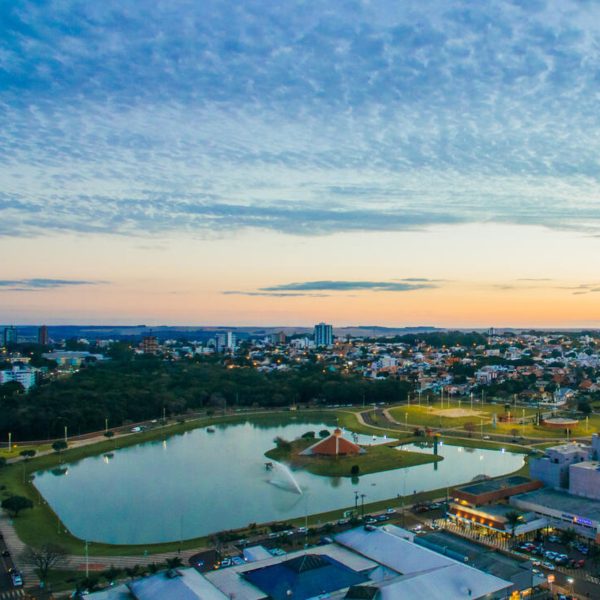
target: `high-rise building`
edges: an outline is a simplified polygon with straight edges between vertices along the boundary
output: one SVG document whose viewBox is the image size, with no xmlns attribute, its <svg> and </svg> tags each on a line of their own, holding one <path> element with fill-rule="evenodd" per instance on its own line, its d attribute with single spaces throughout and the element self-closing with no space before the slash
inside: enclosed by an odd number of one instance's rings
<svg viewBox="0 0 600 600">
<path fill-rule="evenodd" d="M 18 335 L 17 328 L 13 326 L 9 326 L 4 329 L 4 337 L 3 342 L 5 346 L 9 344 L 18 342 Z"/>
<path fill-rule="evenodd" d="M 38 344 L 45 346 L 47 346 L 49 343 L 48 327 L 44 325 L 43 325 L 39 327 L 38 332 Z"/>
<path fill-rule="evenodd" d="M 314 328 L 314 338 L 316 347 L 323 346 L 333 346 L 333 327 L 329 324 L 322 323 L 317 324 Z"/>
<path fill-rule="evenodd" d="M 155 354 L 159 351 L 157 337 L 149 335 L 142 338 L 141 347 L 144 354 Z"/>
<path fill-rule="evenodd" d="M 235 333 L 230 331 L 225 333 L 217 333 L 215 337 L 215 347 L 217 352 L 229 352 L 231 353 L 235 351 L 237 343 L 237 339 Z"/>
</svg>

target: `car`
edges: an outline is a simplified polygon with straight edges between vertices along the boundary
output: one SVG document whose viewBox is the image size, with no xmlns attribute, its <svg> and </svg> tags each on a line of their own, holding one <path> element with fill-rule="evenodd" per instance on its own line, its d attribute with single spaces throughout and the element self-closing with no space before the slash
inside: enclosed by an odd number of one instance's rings
<svg viewBox="0 0 600 600">
<path fill-rule="evenodd" d="M 364 530 L 369 531 L 375 531 L 376 529 L 376 527 L 374 525 L 370 524 L 365 524 L 364 526 Z"/>
<path fill-rule="evenodd" d="M 296 532 L 300 534 L 309 532 L 308 531 L 308 528 L 305 526 L 301 526 L 296 529 Z"/>
<path fill-rule="evenodd" d="M 387 515 L 383 514 L 376 516 L 376 520 L 380 522 L 386 521 L 390 520 L 390 517 Z"/>
<path fill-rule="evenodd" d="M 10 552 L 6 549 L 2 551 L 2 557 L 10 557 Z"/>
<path fill-rule="evenodd" d="M 550 535 L 548 538 L 548 541 L 553 543 L 557 543 L 560 542 L 560 538 L 558 536 L 554 535 Z"/>
<path fill-rule="evenodd" d="M 483 438 L 485 440 L 490 440 L 490 436 L 488 435 L 484 435 Z"/>
<path fill-rule="evenodd" d="M 271 532 L 268 534 L 268 538 L 271 539 L 275 539 L 281 536 L 280 532 Z"/>
<path fill-rule="evenodd" d="M 21 573 L 18 570 L 14 569 L 10 569 L 9 573 L 10 573 L 11 580 L 14 587 L 19 587 L 23 586 L 23 582 Z"/>
<path fill-rule="evenodd" d="M 418 524 L 411 528 L 411 531 L 416 532 L 420 532 L 423 530 L 423 526 L 420 524 Z"/>
<path fill-rule="evenodd" d="M 338 525 L 345 525 L 349 523 L 350 521 L 350 519 L 346 518 L 342 519 L 339 519 L 337 522 Z M 368 520 L 367 521 L 368 523 Z"/>
<path fill-rule="evenodd" d="M 224 567 L 228 567 L 232 565 L 232 560 L 229 558 L 224 558 L 221 562 L 220 566 L 223 568 Z"/>
<path fill-rule="evenodd" d="M 130 429 L 131 432 L 134 433 L 141 432 L 142 430 L 143 429 L 139 426 L 135 426 Z"/>
<path fill-rule="evenodd" d="M 245 562 L 242 558 L 238 556 L 234 556 L 232 559 L 232 564 L 236 566 L 238 566 L 244 564 L 245 564 Z"/>
<path fill-rule="evenodd" d="M 387 514 L 392 514 L 396 513 L 396 510 L 393 508 L 387 508 L 386 511 Z"/>
<path fill-rule="evenodd" d="M 555 565 L 548 561 L 545 561 L 541 563 L 541 567 L 547 570 L 553 571 L 556 569 Z"/>
</svg>

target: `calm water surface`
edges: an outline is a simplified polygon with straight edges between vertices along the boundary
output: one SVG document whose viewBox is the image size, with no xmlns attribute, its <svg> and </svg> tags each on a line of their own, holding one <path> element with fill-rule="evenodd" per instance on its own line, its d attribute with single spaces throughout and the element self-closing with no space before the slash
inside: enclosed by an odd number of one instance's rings
<svg viewBox="0 0 600 600">
<path fill-rule="evenodd" d="M 445 460 L 436 463 L 363 476 L 355 479 L 321 477 L 297 470 L 293 474 L 302 491 L 301 495 L 286 488 L 286 474 L 266 472 L 264 452 L 273 447 L 273 440 L 277 435 L 292 440 L 308 430 L 332 429 L 330 424 L 289 422 L 284 425 L 262 425 L 250 422 L 219 427 L 212 433 L 199 429 L 152 442 L 115 450 L 112 457 L 104 456 L 91 457 L 68 465 L 63 469 L 37 472 L 34 483 L 71 532 L 80 539 L 117 544 L 146 544 L 186 539 L 256 523 L 286 519 L 353 505 L 356 491 L 366 495 L 365 503 L 466 482 L 479 475 L 497 476 L 519 469 L 523 463 L 523 454 L 440 445 L 439 453 Z M 429 453 L 433 450 L 408 444 L 407 449 Z M 360 444 L 372 441 L 369 436 L 359 436 Z"/>
</svg>

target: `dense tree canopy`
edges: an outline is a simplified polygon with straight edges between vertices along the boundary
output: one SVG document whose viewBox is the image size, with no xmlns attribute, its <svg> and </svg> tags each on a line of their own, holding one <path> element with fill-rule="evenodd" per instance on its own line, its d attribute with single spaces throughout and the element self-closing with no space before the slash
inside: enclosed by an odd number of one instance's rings
<svg viewBox="0 0 600 600">
<path fill-rule="evenodd" d="M 170 361 L 146 355 L 132 359 L 125 357 L 86 367 L 72 376 L 43 383 L 26 394 L 0 396 L 0 434 L 3 438 L 11 431 L 15 440 L 52 438 L 62 436 L 66 425 L 70 435 L 103 429 L 107 418 L 110 426 L 162 417 L 164 408 L 167 415 L 180 414 L 190 410 L 243 406 L 286 406 L 294 403 L 343 404 L 399 401 L 405 399 L 411 384 L 391 378 L 384 380 L 366 380 L 358 375 L 349 375 L 327 369 L 317 364 L 284 371 L 265 373 L 246 367 L 231 368 L 208 361 L 192 360 Z"/>
</svg>

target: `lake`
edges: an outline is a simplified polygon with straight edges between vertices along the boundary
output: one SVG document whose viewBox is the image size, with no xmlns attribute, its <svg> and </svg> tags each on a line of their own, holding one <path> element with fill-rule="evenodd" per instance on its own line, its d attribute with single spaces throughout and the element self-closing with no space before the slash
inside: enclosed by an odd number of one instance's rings
<svg viewBox="0 0 600 600">
<path fill-rule="evenodd" d="M 285 424 L 265 424 L 249 422 L 214 427 L 214 434 L 198 429 L 114 451 L 111 456 L 103 455 L 86 458 L 58 469 L 36 473 L 34 484 L 73 535 L 85 540 L 117 544 L 149 544 L 187 539 L 257 523 L 287 519 L 355 505 L 355 491 L 365 495 L 366 503 L 468 482 L 479 475 L 498 476 L 520 469 L 524 462 L 524 455 L 507 452 L 440 445 L 439 454 L 445 458 L 440 462 L 362 476 L 354 479 L 321 477 L 304 471 L 293 471 L 294 484 L 286 485 L 287 474 L 278 468 L 267 472 L 264 453 L 274 446 L 273 439 L 278 436 L 291 440 L 310 430 L 332 429 L 332 425 L 321 422 L 304 422 L 288 419 Z M 432 453 L 432 449 L 411 444 L 403 447 L 414 451 Z M 359 436 L 359 444 L 382 442 L 367 436 Z M 296 482 L 303 494 L 294 490 Z"/>
</svg>

